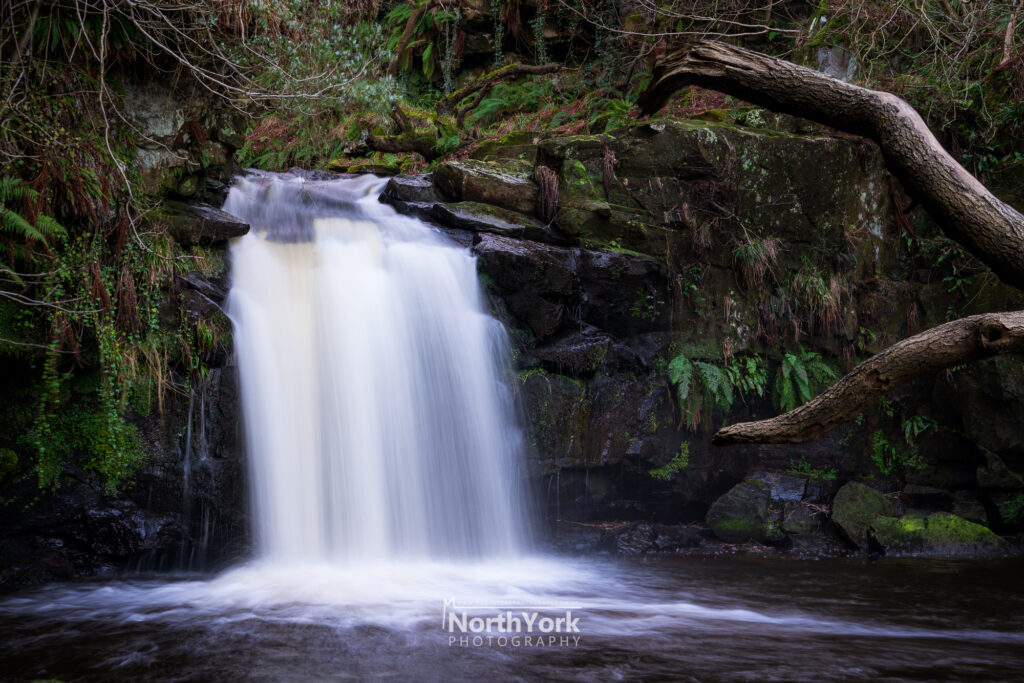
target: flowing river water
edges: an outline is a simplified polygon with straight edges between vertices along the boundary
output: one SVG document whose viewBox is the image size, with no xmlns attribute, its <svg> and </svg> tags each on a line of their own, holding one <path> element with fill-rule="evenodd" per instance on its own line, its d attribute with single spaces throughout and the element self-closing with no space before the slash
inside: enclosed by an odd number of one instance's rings
<svg viewBox="0 0 1024 683">
<path fill-rule="evenodd" d="M 916 559 L 798 559 L 744 554 L 686 555 L 639 560 L 555 556 L 535 550 L 521 474 L 525 443 L 516 421 L 505 332 L 485 311 L 471 255 L 425 224 L 376 202 L 383 182 L 373 177 L 333 180 L 263 174 L 239 180 L 224 208 L 249 221 L 254 230 L 231 246 L 233 286 L 229 300 L 241 381 L 256 544 L 253 560 L 214 576 L 163 575 L 47 586 L 0 599 L 0 678 L 15 680 L 302 680 L 388 678 L 395 680 L 544 679 L 824 680 L 871 678 L 926 680 L 1014 679 L 1024 672 L 1024 559 L 943 561 Z"/>
</svg>

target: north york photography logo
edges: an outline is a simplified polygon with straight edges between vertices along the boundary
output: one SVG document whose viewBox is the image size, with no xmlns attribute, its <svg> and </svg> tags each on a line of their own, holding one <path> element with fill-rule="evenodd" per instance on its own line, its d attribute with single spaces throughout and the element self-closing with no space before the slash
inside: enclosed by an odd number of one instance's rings
<svg viewBox="0 0 1024 683">
<path fill-rule="evenodd" d="M 444 600 L 442 615 L 442 629 L 447 634 L 449 647 L 497 647 L 501 648 L 546 647 L 578 647 L 581 641 L 581 618 L 577 612 L 582 608 L 579 604 L 557 602 L 533 603 L 510 601 L 495 602 L 487 601 L 457 601 L 454 596 Z"/>
</svg>

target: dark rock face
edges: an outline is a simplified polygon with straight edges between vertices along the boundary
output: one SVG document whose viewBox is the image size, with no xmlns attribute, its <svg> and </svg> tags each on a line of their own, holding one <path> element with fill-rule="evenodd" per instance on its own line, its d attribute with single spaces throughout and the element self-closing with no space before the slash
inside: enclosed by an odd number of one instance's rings
<svg viewBox="0 0 1024 683">
<path fill-rule="evenodd" d="M 902 506 L 931 512 L 953 510 L 1004 529 L 1020 523 L 1016 474 L 1024 470 L 1024 447 L 1019 428 L 1024 411 L 1024 364 L 1008 358 L 988 361 L 960 377 L 919 383 L 900 396 L 951 427 L 921 436 L 925 467 L 886 477 L 871 458 L 872 425 L 851 424 L 814 443 L 789 446 L 736 446 L 720 450 L 711 446 L 710 433 L 722 423 L 774 415 L 770 389 L 735 400 L 728 416 L 713 408 L 694 430 L 686 426 L 665 368 L 676 355 L 724 367 L 730 357 L 753 353 L 769 361 L 769 386 L 782 355 L 799 345 L 817 352 L 838 370 L 855 354 L 870 353 L 947 315 L 946 292 L 935 294 L 923 276 L 896 295 L 877 283 L 877 273 L 907 267 L 888 245 L 898 238 L 889 177 L 877 152 L 850 139 L 771 132 L 721 122 L 655 121 L 598 135 L 549 136 L 521 133 L 481 145 L 469 160 L 439 164 L 433 182 L 393 179 L 384 201 L 446 227 L 462 243 L 472 243 L 481 279 L 495 313 L 510 331 L 518 380 L 516 384 L 533 450 L 529 469 L 549 519 L 582 523 L 624 521 L 674 525 L 704 522 L 711 507 L 743 480 L 757 478 L 768 487 L 768 509 L 747 538 L 812 551 L 872 547 L 867 529 L 883 509 L 854 510 L 861 502 L 854 486 L 837 499 L 838 513 L 829 520 L 829 506 L 846 481 L 875 476 L 886 490 L 901 490 Z M 810 273 L 827 274 L 817 282 L 845 289 L 837 320 L 824 321 L 799 300 L 797 279 Z M 762 281 L 749 280 L 741 247 L 769 235 L 782 248 Z M 541 164 L 557 176 L 556 213 L 550 226 L 537 223 L 539 195 L 534 173 Z M 986 297 L 984 311 L 1024 306 L 1019 296 L 1000 290 Z M 642 528 L 623 540 L 635 551 L 650 539 Z M 857 329 L 884 330 L 885 337 L 866 341 Z M 920 323 L 909 323 L 908 308 L 920 313 Z M 877 493 L 893 516 L 893 504 Z"/>
<path fill-rule="evenodd" d="M 236 370 L 231 363 L 229 325 L 221 310 L 227 285 L 223 272 L 217 276 L 193 272 L 179 277 L 176 284 L 187 317 L 201 319 L 227 337 L 203 359 L 208 371 L 205 379 L 187 395 L 166 391 L 162 411 L 154 404 L 146 415 L 136 414 L 134 420 L 147 458 L 142 467 L 116 496 L 108 493 L 94 474 L 76 469 L 65 472 L 59 489 L 40 492 L 33 478 L 3 485 L 2 494 L 4 500 L 35 501 L 31 504 L 6 504 L 2 509 L 4 524 L 0 533 L 0 591 L 48 581 L 138 571 L 182 569 L 197 570 L 214 569 L 244 556 L 249 547 L 247 488 L 239 426 L 240 410 Z M 170 299 L 177 309 L 177 296 Z"/>
<path fill-rule="evenodd" d="M 183 246 L 201 245 L 206 246 L 221 244 L 232 238 L 241 236 L 249 232 L 249 225 L 232 215 L 206 204 L 169 201 L 164 204 L 171 221 L 170 233 L 177 243 Z"/>
<path fill-rule="evenodd" d="M 238 399 L 234 368 L 211 370 L 208 381 L 189 396 L 171 400 L 164 413 L 144 419 L 139 424 L 149 459 L 124 492 L 112 498 L 92 474 L 73 471 L 56 491 L 42 493 L 31 506 L 4 509 L 5 524 L 0 539 L 0 591 L 30 584 L 138 570 L 211 569 L 242 556 L 248 547 L 246 478 L 236 431 Z M 34 480 L 20 484 L 24 490 L 7 491 L 22 499 L 30 499 Z"/>
<path fill-rule="evenodd" d="M 769 506 L 772 487 L 760 480 L 750 479 L 738 484 L 714 503 L 707 514 L 707 524 L 717 537 L 729 543 L 744 543 L 748 542 L 767 543 L 771 535 L 769 527 Z"/>
</svg>

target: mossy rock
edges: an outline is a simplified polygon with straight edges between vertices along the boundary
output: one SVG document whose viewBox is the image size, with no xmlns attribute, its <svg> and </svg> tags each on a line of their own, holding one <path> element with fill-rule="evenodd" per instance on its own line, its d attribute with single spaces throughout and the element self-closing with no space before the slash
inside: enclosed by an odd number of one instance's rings
<svg viewBox="0 0 1024 683">
<path fill-rule="evenodd" d="M 708 525 L 718 538 L 729 543 L 766 542 L 770 539 L 769 509 L 771 488 L 766 482 L 755 479 L 749 479 L 736 485 L 714 503 L 708 512 L 706 519 Z"/>
<path fill-rule="evenodd" d="M 435 169 L 434 178 L 436 185 L 449 195 L 459 200 L 486 203 L 527 214 L 534 214 L 537 205 L 538 189 L 532 177 L 532 164 L 513 160 L 506 160 L 499 162 L 468 159 L 463 161 L 444 162 Z"/>
<path fill-rule="evenodd" d="M 895 517 L 892 506 L 883 494 L 863 484 L 851 481 L 845 484 L 837 493 L 833 502 L 832 520 L 852 542 L 861 547 L 867 547 L 868 531 L 876 520 L 883 517 Z"/>
<path fill-rule="evenodd" d="M 997 549 L 1003 541 L 987 528 L 947 512 L 938 512 L 927 516 L 917 516 L 909 515 L 901 517 L 880 516 L 872 522 L 868 532 L 872 540 L 889 554 L 914 554 L 967 555 Z"/>
<path fill-rule="evenodd" d="M 538 149 L 536 144 L 537 134 L 529 131 L 515 131 L 496 140 L 488 140 L 481 143 L 470 155 L 472 159 L 481 160 L 512 159 L 534 163 L 537 157 Z"/>
</svg>

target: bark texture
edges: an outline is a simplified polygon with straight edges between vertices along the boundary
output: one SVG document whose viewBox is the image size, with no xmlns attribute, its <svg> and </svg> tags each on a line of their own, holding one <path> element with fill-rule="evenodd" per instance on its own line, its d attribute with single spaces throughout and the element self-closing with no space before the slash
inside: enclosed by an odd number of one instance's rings
<svg viewBox="0 0 1024 683">
<path fill-rule="evenodd" d="M 1024 290 L 1024 215 L 997 198 L 943 149 L 913 107 L 891 93 L 870 90 L 834 79 L 819 72 L 749 50 L 717 42 L 703 42 L 668 55 L 655 68 L 652 83 L 637 103 L 646 114 L 657 112 L 674 92 L 687 85 L 697 85 L 726 93 L 779 112 L 795 115 L 874 140 L 880 146 L 890 170 L 951 238 L 957 241 L 993 270 L 1004 281 Z"/>
<path fill-rule="evenodd" d="M 818 397 L 786 414 L 766 420 L 731 425 L 720 430 L 714 435 L 714 444 L 752 443 L 800 443 L 818 438 L 856 416 L 879 397 L 896 387 L 919 376 L 961 364 L 1005 353 L 1024 352 L 1024 311 L 976 315 L 946 323 L 906 339 L 888 348 L 861 364 Z"/>
</svg>

